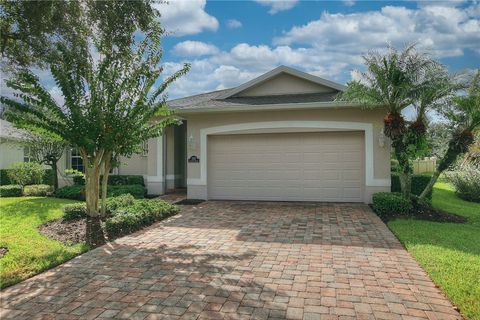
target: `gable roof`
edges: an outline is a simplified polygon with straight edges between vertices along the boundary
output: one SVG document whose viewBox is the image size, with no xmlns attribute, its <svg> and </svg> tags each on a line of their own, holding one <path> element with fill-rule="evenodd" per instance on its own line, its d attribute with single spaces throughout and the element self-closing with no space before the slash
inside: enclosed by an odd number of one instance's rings
<svg viewBox="0 0 480 320">
<path fill-rule="evenodd" d="M 280 66 L 260 76 L 237 87 L 209 92 L 172 100 L 167 102 L 170 108 L 178 110 L 179 112 L 230 111 L 237 110 L 241 111 L 282 109 L 297 107 L 350 107 L 354 105 L 341 102 L 335 101 L 335 96 L 340 92 L 345 91 L 345 86 L 301 71 L 284 66 Z M 316 92 L 310 93 L 265 95 L 259 96 L 238 95 L 240 93 L 252 88 L 256 87 L 282 74 L 285 74 L 331 89 L 327 92 Z"/>
<path fill-rule="evenodd" d="M 0 138 L 5 139 L 18 140 L 22 140 L 28 138 L 28 134 L 26 130 L 15 128 L 12 123 L 9 122 L 3 119 L 0 119 Z"/>
<path fill-rule="evenodd" d="M 280 66 L 272 70 L 233 89 L 219 96 L 218 99 L 225 99 L 233 96 L 241 92 L 265 82 L 274 77 L 283 73 L 302 79 L 327 87 L 331 88 L 337 91 L 345 91 L 345 86 L 301 71 L 285 66 Z"/>
</svg>

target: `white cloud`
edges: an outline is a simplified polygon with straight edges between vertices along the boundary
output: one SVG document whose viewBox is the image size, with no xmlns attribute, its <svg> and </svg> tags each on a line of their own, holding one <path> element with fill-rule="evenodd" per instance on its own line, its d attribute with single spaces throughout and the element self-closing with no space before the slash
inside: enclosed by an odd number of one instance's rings
<svg viewBox="0 0 480 320">
<path fill-rule="evenodd" d="M 179 43 L 175 45 L 173 49 L 173 53 L 182 56 L 200 56 L 216 54 L 219 51 L 217 47 L 213 45 L 198 41 L 193 41 L 187 40 L 189 41 L 184 41 Z"/>
<path fill-rule="evenodd" d="M 320 19 L 312 21 L 302 26 L 293 27 L 282 36 L 273 40 L 276 45 L 305 44 L 328 51 L 358 54 L 369 49 L 384 47 L 387 42 L 399 47 L 409 42 L 416 41 L 421 47 L 431 50 L 433 54 L 439 57 L 460 56 L 466 48 L 476 50 L 480 50 L 480 22 L 476 13 L 480 5 L 475 4 L 464 10 L 455 7 L 438 5 L 424 6 L 416 10 L 403 7 L 387 6 L 378 11 L 344 14 L 339 13 L 333 14 L 326 12 L 322 13 Z"/>
<path fill-rule="evenodd" d="M 231 19 L 227 21 L 227 24 L 226 22 L 228 28 L 233 29 L 241 28 L 242 27 L 242 23 L 239 21 L 235 19 Z"/>
<path fill-rule="evenodd" d="M 355 5 L 355 1 L 353 0 L 344 0 L 342 1 L 344 5 L 350 7 Z"/>
<path fill-rule="evenodd" d="M 264 6 L 267 6 L 271 9 L 267 12 L 272 15 L 273 15 L 281 11 L 284 11 L 289 10 L 296 6 L 298 2 L 298 0 L 290 0 L 286 1 L 278 0 L 253 0 L 256 2 Z"/>
<path fill-rule="evenodd" d="M 178 0 L 169 0 L 171 1 L 155 3 L 154 6 L 158 9 L 161 14 L 160 20 L 166 31 L 174 36 L 180 36 L 197 34 L 205 30 L 216 31 L 219 25 L 218 21 L 215 17 L 208 14 L 205 10 L 206 0 L 190 0 L 186 1 Z"/>
<path fill-rule="evenodd" d="M 480 55 L 480 43 L 479 6 L 474 4 L 468 7 L 460 8 L 452 6 L 435 5 L 423 6 L 415 10 L 402 7 L 387 6 L 378 11 L 343 14 L 323 13 L 320 18 L 304 25 L 294 27 L 273 41 L 273 45 L 241 43 L 234 45 L 230 50 L 217 52 L 209 56 L 197 57 L 192 61 L 191 71 L 170 87 L 169 92 L 172 98 L 180 97 L 239 85 L 280 65 L 286 65 L 341 83 L 358 77 L 358 73 L 351 71 L 357 69 L 362 70 L 363 62 L 361 55 L 371 49 L 383 50 L 388 42 L 399 48 L 411 41 L 418 40 L 421 46 L 431 51 L 435 57 L 457 56 L 462 55 L 466 49 L 476 50 Z M 172 71 L 181 66 L 180 62 L 169 63 Z"/>
</svg>

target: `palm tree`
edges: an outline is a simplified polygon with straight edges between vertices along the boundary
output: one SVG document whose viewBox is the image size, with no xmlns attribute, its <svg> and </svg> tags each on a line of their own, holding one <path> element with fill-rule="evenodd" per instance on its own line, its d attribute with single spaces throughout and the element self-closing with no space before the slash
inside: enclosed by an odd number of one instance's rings
<svg viewBox="0 0 480 320">
<path fill-rule="evenodd" d="M 346 91 L 341 94 L 338 99 L 360 104 L 368 108 L 385 108 L 387 113 L 384 118 L 384 134 L 391 139 L 395 157 L 398 161 L 401 169 L 400 175 L 401 187 L 403 194 L 408 197 L 410 193 L 412 168 L 409 159 L 408 147 L 410 143 L 405 137 L 409 127 L 402 114 L 403 110 L 409 106 L 416 105 L 420 94 L 431 80 L 432 69 L 440 67 L 438 63 L 427 54 L 416 50 L 415 43 L 405 47 L 401 52 L 392 47 L 388 47 L 386 53 L 381 53 L 377 51 L 372 51 L 363 56 L 364 61 L 367 71 L 360 73 L 360 80 L 355 80 L 348 83 Z M 426 104 L 417 110 L 421 113 L 416 117 L 422 124 L 425 118 Z M 425 134 L 425 129 L 416 131 Z M 414 122 L 417 126 L 419 122 Z"/>
<path fill-rule="evenodd" d="M 424 199 L 432 190 L 434 185 L 441 173 L 447 169 L 457 160 L 458 156 L 465 153 L 469 150 L 470 146 L 474 144 L 475 140 L 474 132 L 478 130 L 480 126 L 480 70 L 477 70 L 476 74 L 471 78 L 466 95 L 454 97 L 452 104 L 445 106 L 442 111 L 443 114 L 453 128 L 453 133 L 448 145 L 448 149 L 440 161 L 429 183 L 421 194 L 419 199 Z"/>
</svg>

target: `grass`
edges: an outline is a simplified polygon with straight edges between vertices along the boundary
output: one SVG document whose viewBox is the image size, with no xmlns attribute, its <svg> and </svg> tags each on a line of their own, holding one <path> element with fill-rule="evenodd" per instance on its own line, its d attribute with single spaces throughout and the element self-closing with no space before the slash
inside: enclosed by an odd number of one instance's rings
<svg viewBox="0 0 480 320">
<path fill-rule="evenodd" d="M 432 279 L 445 293 L 453 303 L 459 307 L 463 315 L 469 319 L 480 320 L 480 204 L 478 203 L 464 201 L 456 196 L 451 186 L 442 180 L 435 184 L 432 201 L 433 206 L 448 212 L 463 216 L 469 220 L 466 224 L 440 223 L 409 219 L 397 219 L 389 222 L 388 226 L 406 247 L 409 251 L 428 273 Z"/>
<path fill-rule="evenodd" d="M 52 220 L 60 218 L 62 214 L 61 209 L 63 205 L 75 201 L 54 198 L 36 197 L 20 197 L 16 198 L 0 198 L 0 247 L 7 247 L 9 251 L 4 257 L 0 258 L 0 289 L 11 285 L 62 263 L 89 249 L 85 244 L 66 245 L 58 241 L 52 240 L 43 235 L 37 230 L 38 226 Z"/>
</svg>

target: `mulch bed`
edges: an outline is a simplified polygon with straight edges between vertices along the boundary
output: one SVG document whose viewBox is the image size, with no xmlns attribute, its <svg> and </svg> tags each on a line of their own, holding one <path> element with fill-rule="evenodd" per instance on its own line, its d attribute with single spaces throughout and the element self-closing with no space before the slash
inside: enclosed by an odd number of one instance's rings
<svg viewBox="0 0 480 320">
<path fill-rule="evenodd" d="M 417 219 L 437 222 L 460 223 L 466 223 L 468 220 L 464 217 L 450 213 L 430 207 L 420 207 L 417 211 L 413 217 Z"/>
<path fill-rule="evenodd" d="M 86 219 L 68 220 L 58 219 L 39 226 L 39 231 L 43 234 L 52 239 L 60 241 L 69 244 L 82 242 L 86 240 Z"/>
<path fill-rule="evenodd" d="M 4 247 L 0 247 L 0 258 L 1 258 L 6 255 L 7 251 L 8 253 L 8 248 Z"/>
</svg>

